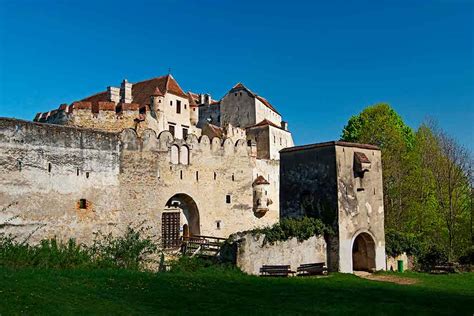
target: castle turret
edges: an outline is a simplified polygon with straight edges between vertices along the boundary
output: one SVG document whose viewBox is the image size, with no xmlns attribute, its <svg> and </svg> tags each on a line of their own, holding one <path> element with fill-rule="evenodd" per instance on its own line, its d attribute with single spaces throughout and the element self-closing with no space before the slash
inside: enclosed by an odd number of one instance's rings
<svg viewBox="0 0 474 316">
<path fill-rule="evenodd" d="M 269 210 L 268 206 L 274 202 L 268 197 L 268 193 L 270 185 L 270 183 L 261 175 L 256 178 L 252 185 L 253 187 L 253 209 L 255 216 L 259 217 L 263 217 Z"/>
</svg>

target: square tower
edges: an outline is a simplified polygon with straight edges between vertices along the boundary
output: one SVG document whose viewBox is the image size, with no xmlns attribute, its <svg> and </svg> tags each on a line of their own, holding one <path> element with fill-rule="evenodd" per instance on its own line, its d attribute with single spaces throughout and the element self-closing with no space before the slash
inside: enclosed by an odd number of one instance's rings
<svg viewBox="0 0 474 316">
<path fill-rule="evenodd" d="M 280 218 L 305 216 L 318 218 L 333 228 L 335 234 L 328 238 L 328 268 L 333 271 L 350 273 L 356 270 L 365 270 L 369 271 L 385 269 L 384 215 L 382 177 L 381 152 L 376 146 L 343 142 L 328 142 L 316 144 L 287 148 L 280 151 Z"/>
</svg>

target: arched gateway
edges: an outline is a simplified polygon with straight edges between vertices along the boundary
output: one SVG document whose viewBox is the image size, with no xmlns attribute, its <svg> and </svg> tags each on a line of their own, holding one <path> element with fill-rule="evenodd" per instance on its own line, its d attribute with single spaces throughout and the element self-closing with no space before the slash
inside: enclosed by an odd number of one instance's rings
<svg viewBox="0 0 474 316">
<path fill-rule="evenodd" d="M 376 266 L 375 261 L 375 244 L 374 240 L 371 235 L 365 232 L 361 232 L 363 233 L 358 234 L 353 243 L 352 250 L 352 257 L 353 271 L 367 271 L 371 272 L 375 270 Z"/>
<path fill-rule="evenodd" d="M 178 248 L 181 244 L 182 237 L 186 238 L 195 235 L 200 235 L 200 221 L 198 208 L 194 200 L 189 195 L 182 193 L 173 195 L 167 202 L 162 215 L 162 239 L 164 248 Z"/>
</svg>

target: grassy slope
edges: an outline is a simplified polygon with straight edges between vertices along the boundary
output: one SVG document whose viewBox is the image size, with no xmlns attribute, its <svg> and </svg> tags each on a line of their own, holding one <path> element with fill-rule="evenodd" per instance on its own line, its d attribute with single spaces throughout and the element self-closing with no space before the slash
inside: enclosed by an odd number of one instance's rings
<svg viewBox="0 0 474 316">
<path fill-rule="evenodd" d="M 26 269 L 14 270 L 0 267 L 0 315 L 24 313 L 45 314 L 175 314 L 180 313 L 193 314 L 197 313 L 240 314 L 319 314 L 327 313 L 349 314 L 443 314 L 472 315 L 474 311 L 474 274 L 439 276 L 411 274 L 405 276 L 419 279 L 420 283 L 416 285 L 402 285 L 364 280 L 351 275 L 334 274 L 327 278 L 300 278 L 282 279 L 260 278 L 248 276 L 232 271 L 209 271 L 192 274 L 178 273 L 151 274 L 120 270 L 108 271 L 94 270 L 90 271 L 72 270 L 63 270 L 59 271 Z"/>
</svg>

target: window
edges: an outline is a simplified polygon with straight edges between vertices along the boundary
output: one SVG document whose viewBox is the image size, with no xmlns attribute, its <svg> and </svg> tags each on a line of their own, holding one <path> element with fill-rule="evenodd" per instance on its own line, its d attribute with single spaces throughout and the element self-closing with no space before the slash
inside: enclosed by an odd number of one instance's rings
<svg viewBox="0 0 474 316">
<path fill-rule="evenodd" d="M 232 181 L 235 181 L 235 177 L 233 173 L 232 176 Z"/>
<path fill-rule="evenodd" d="M 276 143 L 276 136 L 274 136 L 273 139 L 274 139 L 274 143 Z"/>
<path fill-rule="evenodd" d="M 173 104 L 173 101 L 171 99 L 170 101 L 170 106 L 174 105 Z"/>
<path fill-rule="evenodd" d="M 184 109 L 187 109 L 187 105 L 185 103 L 184 105 Z"/>
<path fill-rule="evenodd" d="M 236 96 L 237 96 L 237 93 L 233 94 Z"/>
<path fill-rule="evenodd" d="M 86 209 L 87 207 L 87 200 L 85 199 L 80 199 L 79 202 L 79 208 L 82 209 Z"/>
<path fill-rule="evenodd" d="M 78 167 L 76 170 L 76 175 L 79 176 L 80 175 L 80 171 Z"/>
<path fill-rule="evenodd" d="M 231 203 L 231 195 L 227 194 L 229 195 L 226 195 L 226 203 L 229 204 Z"/>
<path fill-rule="evenodd" d="M 199 174 L 197 170 L 196 173 L 196 181 L 199 181 Z"/>
<path fill-rule="evenodd" d="M 221 222 L 222 221 L 218 220 L 216 222 L 216 228 L 219 230 L 221 227 Z"/>
<path fill-rule="evenodd" d="M 282 138 L 280 136 L 280 146 L 282 146 Z"/>
<path fill-rule="evenodd" d="M 180 178 L 182 181 L 183 177 L 183 172 L 181 169 L 180 174 Z"/>
<path fill-rule="evenodd" d="M 183 135 L 183 139 L 187 139 L 186 138 L 188 135 L 188 129 L 187 127 L 183 127 L 182 130 Z"/>
<path fill-rule="evenodd" d="M 173 124 L 169 124 L 169 130 L 173 137 L 175 137 L 175 125 Z"/>
<path fill-rule="evenodd" d="M 86 172 L 86 178 L 89 178 L 89 172 Z"/>
<path fill-rule="evenodd" d="M 139 109 L 139 114 L 146 114 L 146 107 L 144 106 L 140 108 Z"/>
<path fill-rule="evenodd" d="M 181 113 L 181 101 L 177 100 L 176 113 L 179 113 L 177 114 Z"/>
<path fill-rule="evenodd" d="M 214 172 L 214 180 L 216 180 L 217 176 L 216 172 Z"/>
<path fill-rule="evenodd" d="M 50 163 L 48 163 L 48 172 L 50 173 L 52 170 L 52 164 Z"/>
<path fill-rule="evenodd" d="M 18 159 L 17 166 L 19 171 L 22 171 L 22 162 L 19 160 Z"/>
</svg>

